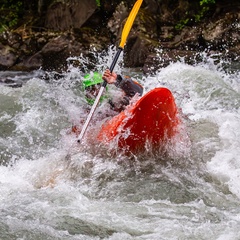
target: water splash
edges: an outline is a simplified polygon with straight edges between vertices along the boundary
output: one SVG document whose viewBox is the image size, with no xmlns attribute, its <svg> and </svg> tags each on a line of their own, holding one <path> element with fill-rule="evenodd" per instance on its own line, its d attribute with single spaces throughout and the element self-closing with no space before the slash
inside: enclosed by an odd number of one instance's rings
<svg viewBox="0 0 240 240">
<path fill-rule="evenodd" d="M 48 73 L 48 80 L 42 78 L 42 74 L 29 77 L 20 88 L 11 88 L 1 84 L 0 93 L 0 160 L 0 204 L 1 208 L 0 221 L 1 237 L 8 239 L 22 238 L 29 239 L 43 238 L 48 239 L 160 239 L 184 238 L 199 239 L 239 239 L 239 168 L 240 164 L 239 133 L 240 126 L 239 111 L 239 65 L 232 70 L 226 69 L 227 61 L 217 62 L 210 56 L 205 56 L 205 60 L 191 65 L 186 64 L 183 60 L 160 69 L 153 76 L 143 76 L 139 73 L 133 75 L 144 85 L 146 92 L 155 87 L 166 86 L 173 92 L 186 127 L 183 131 L 191 141 L 190 152 L 185 151 L 190 148 L 180 141 L 178 146 L 168 146 L 173 153 L 164 163 L 156 156 L 135 156 L 131 158 L 118 154 L 113 158 L 108 151 L 100 146 L 81 146 L 69 160 L 65 156 L 76 137 L 67 133 L 72 124 L 85 117 L 84 112 L 86 105 L 83 94 L 80 90 L 81 80 L 86 71 L 70 64 L 67 72 L 57 79 L 55 73 Z M 92 71 L 105 69 L 112 57 L 108 54 L 102 55 Z M 97 109 L 104 112 L 108 106 L 103 104 Z M 114 96 L 118 91 L 113 87 L 110 91 Z M 17 82 L 18 72 L 14 78 Z M 130 69 L 123 69 L 126 73 Z"/>
</svg>

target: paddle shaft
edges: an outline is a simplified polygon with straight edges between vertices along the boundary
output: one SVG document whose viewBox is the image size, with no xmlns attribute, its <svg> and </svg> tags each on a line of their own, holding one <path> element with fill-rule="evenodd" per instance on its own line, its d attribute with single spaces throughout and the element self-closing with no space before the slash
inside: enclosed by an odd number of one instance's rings
<svg viewBox="0 0 240 240">
<path fill-rule="evenodd" d="M 108 82 L 104 81 L 100 89 L 96 98 L 89 114 L 85 123 L 84 124 L 80 134 L 79 135 L 77 141 L 80 143 L 83 138 L 85 134 L 89 124 L 92 118 L 97 106 L 99 102 L 103 92 L 106 86 L 107 86 L 107 83 Z M 122 52 L 123 49 L 120 47 L 119 47 L 117 52 L 110 67 L 110 71 L 112 72 L 116 64 L 121 52 Z"/>
</svg>

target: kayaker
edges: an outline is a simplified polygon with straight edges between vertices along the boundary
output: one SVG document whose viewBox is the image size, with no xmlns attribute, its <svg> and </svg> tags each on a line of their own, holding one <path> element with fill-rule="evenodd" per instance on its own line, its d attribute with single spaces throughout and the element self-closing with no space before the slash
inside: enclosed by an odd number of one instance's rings
<svg viewBox="0 0 240 240">
<path fill-rule="evenodd" d="M 88 74 L 84 76 L 83 83 L 83 89 L 87 102 L 92 106 L 94 102 L 103 81 L 103 80 L 107 82 L 109 84 L 113 84 L 118 88 L 122 89 L 123 94 L 116 99 L 116 97 L 114 98 L 109 98 L 109 96 L 108 97 L 107 91 L 104 92 L 100 100 L 101 102 L 104 98 L 108 98 L 110 99 L 108 101 L 112 110 L 119 112 L 125 109 L 125 107 L 129 104 L 131 99 L 137 94 L 141 96 L 143 92 L 143 87 L 137 82 L 131 79 L 130 77 L 126 76 L 124 78 L 120 75 L 119 75 L 114 72 L 111 73 L 109 69 L 107 69 L 102 76 L 99 73 L 95 72 L 92 74 Z"/>
<path fill-rule="evenodd" d="M 91 105 L 93 104 L 100 88 L 103 80 L 110 84 L 114 84 L 116 87 L 121 89 L 123 94 L 118 98 L 114 97 L 110 99 L 107 93 L 107 89 L 100 99 L 102 102 L 105 98 L 109 98 L 108 102 L 110 105 L 111 110 L 118 113 L 125 109 L 125 108 L 130 102 L 133 97 L 137 95 L 142 97 L 143 89 L 142 85 L 127 76 L 123 77 L 120 75 L 113 72 L 111 73 L 109 69 L 106 69 L 102 76 L 99 73 L 95 72 L 92 74 L 88 74 L 84 76 L 83 83 L 83 89 L 87 102 Z M 74 125 L 71 130 L 76 133 L 80 130 Z M 104 117 L 98 117 L 102 120 Z"/>
</svg>

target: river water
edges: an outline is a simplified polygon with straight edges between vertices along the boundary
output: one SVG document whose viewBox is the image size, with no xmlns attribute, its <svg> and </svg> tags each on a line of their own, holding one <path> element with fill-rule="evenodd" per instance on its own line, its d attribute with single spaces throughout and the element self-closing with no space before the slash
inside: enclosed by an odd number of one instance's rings
<svg viewBox="0 0 240 240">
<path fill-rule="evenodd" d="M 203 54 L 202 61 L 188 66 L 183 60 L 159 69 L 156 74 L 146 77 L 133 70 L 123 69 L 144 84 L 146 92 L 155 87 L 160 86 L 168 87 L 175 97 L 183 122 L 182 135 L 178 143 L 169 147 L 169 153 L 167 157 L 150 154 L 130 158 L 120 154 L 112 156 L 108 150 L 94 145 L 82 146 L 74 153 L 68 153 L 75 141 L 75 136 L 68 133 L 71 126 L 87 116 L 85 112 L 86 103 L 80 88 L 83 73 L 79 69 L 69 65 L 69 69 L 60 77 L 53 73 L 47 73 L 40 70 L 29 73 L 15 72 L 0 72 L 0 78 L 6 82 L 0 85 L 0 234 L 0 240 L 17 240 L 88 239 L 133 240 L 188 239 L 229 240 L 240 239 L 240 94 L 240 64 L 218 60 Z M 108 111 L 107 104 L 103 103 L 97 111 Z M 109 85 L 110 94 L 116 95 L 118 90 Z M 98 125 L 97 112 L 93 121 Z"/>
</svg>

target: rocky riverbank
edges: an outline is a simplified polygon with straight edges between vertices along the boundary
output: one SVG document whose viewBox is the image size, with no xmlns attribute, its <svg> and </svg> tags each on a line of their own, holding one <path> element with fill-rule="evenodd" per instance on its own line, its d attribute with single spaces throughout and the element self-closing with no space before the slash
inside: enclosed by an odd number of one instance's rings
<svg viewBox="0 0 240 240">
<path fill-rule="evenodd" d="M 66 58 L 81 55 L 94 61 L 94 56 L 90 50 L 94 49 L 98 52 L 104 51 L 111 45 L 118 46 L 124 24 L 134 1 L 109 1 L 98 6 L 95 0 L 70 0 L 66 1 L 54 1 L 49 5 L 45 3 L 40 9 L 33 20 L 24 23 L 16 29 L 0 33 L 0 70 L 8 70 L 29 71 L 41 68 L 45 70 L 65 71 L 67 67 Z M 124 51 L 124 63 L 126 67 L 141 67 L 146 74 L 162 66 L 183 57 L 191 63 L 192 58 L 197 56 L 200 52 L 204 51 L 208 54 L 217 53 L 224 57 L 233 60 L 239 60 L 240 52 L 240 3 L 224 1 L 218 1 L 201 20 L 195 21 L 201 10 L 198 1 L 183 0 L 175 1 L 169 1 L 145 0 L 138 14 L 128 38 Z M 77 63 L 81 68 L 81 63 Z"/>
</svg>

